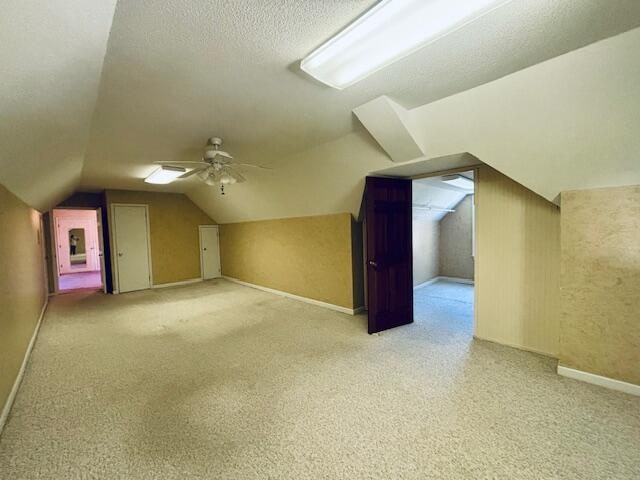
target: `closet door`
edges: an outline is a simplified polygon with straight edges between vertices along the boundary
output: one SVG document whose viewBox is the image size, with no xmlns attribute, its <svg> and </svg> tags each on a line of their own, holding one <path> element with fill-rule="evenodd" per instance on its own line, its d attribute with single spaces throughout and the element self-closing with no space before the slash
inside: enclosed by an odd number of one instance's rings
<svg viewBox="0 0 640 480">
<path fill-rule="evenodd" d="M 112 204 L 113 216 L 114 259 L 117 275 L 119 293 L 151 288 L 151 269 L 149 245 L 148 216 L 146 205 L 122 205 Z"/>
</svg>

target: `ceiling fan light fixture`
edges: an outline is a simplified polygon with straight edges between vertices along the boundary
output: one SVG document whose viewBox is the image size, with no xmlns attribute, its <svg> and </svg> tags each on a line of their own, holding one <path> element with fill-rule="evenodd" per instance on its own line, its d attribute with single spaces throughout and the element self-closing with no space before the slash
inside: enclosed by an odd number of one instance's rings
<svg viewBox="0 0 640 480">
<path fill-rule="evenodd" d="M 167 166 L 163 165 L 154 171 L 148 176 L 143 180 L 147 183 L 154 184 L 167 184 L 172 182 L 185 173 L 186 173 L 186 168 L 179 167 Z"/>
</svg>

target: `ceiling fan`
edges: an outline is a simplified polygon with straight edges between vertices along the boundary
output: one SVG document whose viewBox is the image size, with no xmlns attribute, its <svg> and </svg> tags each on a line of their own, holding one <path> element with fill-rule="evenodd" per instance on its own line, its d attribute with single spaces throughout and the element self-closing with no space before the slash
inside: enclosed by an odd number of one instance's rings
<svg viewBox="0 0 640 480">
<path fill-rule="evenodd" d="M 225 185 L 245 182 L 246 178 L 242 174 L 237 171 L 237 167 L 251 167 L 266 170 L 271 170 L 262 166 L 236 162 L 232 161 L 234 157 L 227 152 L 220 149 L 223 143 L 222 139 L 218 137 L 210 137 L 207 142 L 201 161 L 160 161 L 155 163 L 169 168 L 173 167 L 186 168 L 191 169 L 177 178 L 186 178 L 196 175 L 205 183 L 212 186 L 220 185 L 221 192 L 224 196 L 224 189 Z"/>
</svg>

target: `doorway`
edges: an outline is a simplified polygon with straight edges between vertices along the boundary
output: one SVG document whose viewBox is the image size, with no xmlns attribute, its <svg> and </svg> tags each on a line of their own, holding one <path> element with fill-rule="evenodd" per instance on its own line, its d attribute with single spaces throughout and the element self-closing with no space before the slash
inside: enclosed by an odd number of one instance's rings
<svg viewBox="0 0 640 480">
<path fill-rule="evenodd" d="M 366 177 L 363 201 L 363 242 L 366 309 L 368 313 L 368 333 L 374 333 L 415 322 L 435 327 L 440 325 L 471 338 L 474 333 L 475 275 L 475 193 L 476 169 L 468 168 L 410 178 L 394 177 Z"/>
<path fill-rule="evenodd" d="M 412 199 L 412 237 L 414 284 L 414 321 L 471 337 L 473 333 L 474 302 L 475 226 L 475 197 L 474 170 L 452 173 L 413 180 Z"/>
<path fill-rule="evenodd" d="M 53 257 L 55 261 L 53 271 L 58 293 L 66 293 L 81 290 L 104 290 L 105 283 L 104 274 L 104 258 L 101 225 L 101 214 L 100 209 L 78 209 L 62 208 L 52 210 L 53 250 Z"/>
</svg>

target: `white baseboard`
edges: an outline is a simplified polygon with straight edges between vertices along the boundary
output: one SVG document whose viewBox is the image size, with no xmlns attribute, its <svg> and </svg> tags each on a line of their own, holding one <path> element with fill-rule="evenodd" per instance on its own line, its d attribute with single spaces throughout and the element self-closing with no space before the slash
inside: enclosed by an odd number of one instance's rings
<svg viewBox="0 0 640 480">
<path fill-rule="evenodd" d="M 34 345 L 48 304 L 48 296 L 46 296 L 44 304 L 41 310 L 39 318 L 29 343 L 26 350 L 24 358 L 9 395 L 2 410 L 0 417 L 0 434 L 1 434 L 9 415 L 19 389 Z"/>
<path fill-rule="evenodd" d="M 245 282 L 235 278 L 222 275 L 222 278 L 238 284 L 246 286 L 282 296 L 329 309 L 351 315 L 355 315 L 356 311 L 361 311 L 365 307 L 360 307 L 357 309 L 352 309 L 305 297 L 300 296 L 286 292 L 262 286 Z"/>
<path fill-rule="evenodd" d="M 474 280 L 455 277 L 441 276 L 439 276 L 438 279 L 452 282 L 465 284 L 469 284 L 473 285 L 474 284 Z"/>
<path fill-rule="evenodd" d="M 474 334 L 473 338 L 478 340 L 485 341 L 517 349 L 548 357 L 554 359 L 558 358 L 556 354 L 544 351 L 514 343 L 507 342 L 500 340 L 484 337 Z"/>
<path fill-rule="evenodd" d="M 182 281 L 167 283 L 159 284 L 155 284 L 150 287 L 154 289 L 161 288 L 165 288 L 170 287 L 190 284 L 200 282 L 204 281 L 203 280 L 202 278 L 192 278 L 194 279 L 190 279 Z"/>
<path fill-rule="evenodd" d="M 434 283 L 441 280 L 465 284 L 469 284 L 474 285 L 474 280 L 455 277 L 437 276 L 433 278 L 413 287 L 414 290 L 421 288 Z"/>
<path fill-rule="evenodd" d="M 437 276 L 432 278 L 413 287 L 414 290 L 427 286 L 436 282 L 441 278 Z"/>
<path fill-rule="evenodd" d="M 557 373 L 562 376 L 585 382 L 626 393 L 633 395 L 640 396 L 640 385 L 633 384 L 586 372 L 558 365 L 557 369 Z"/>
</svg>

